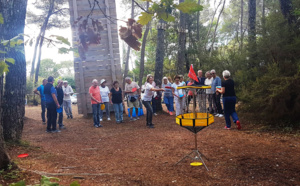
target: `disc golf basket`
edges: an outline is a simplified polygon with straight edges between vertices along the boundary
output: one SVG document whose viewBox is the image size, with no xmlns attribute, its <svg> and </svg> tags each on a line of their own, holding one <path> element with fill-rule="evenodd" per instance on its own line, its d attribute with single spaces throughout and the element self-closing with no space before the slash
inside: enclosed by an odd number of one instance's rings
<svg viewBox="0 0 300 186">
<path fill-rule="evenodd" d="M 196 113 L 196 107 L 194 103 L 193 106 L 193 113 L 187 113 L 180 115 L 179 114 L 176 118 L 176 123 L 182 127 L 187 128 L 190 132 L 194 133 L 195 144 L 195 148 L 175 164 L 176 165 L 178 164 L 187 158 L 191 158 L 193 160 L 201 160 L 201 161 L 207 170 L 208 172 L 208 169 L 202 158 L 202 156 L 207 159 L 198 149 L 197 144 L 197 133 L 214 122 L 214 116 L 206 111 L 202 112 Z M 196 95 L 196 90 L 200 89 L 204 90 L 205 89 L 209 89 L 212 87 L 210 86 L 184 86 L 180 87 L 177 87 L 177 89 L 187 89 L 192 90 L 194 95 Z M 196 100 L 196 96 L 193 96 L 193 101 L 195 104 Z M 206 101 L 206 93 L 204 97 Z"/>
</svg>

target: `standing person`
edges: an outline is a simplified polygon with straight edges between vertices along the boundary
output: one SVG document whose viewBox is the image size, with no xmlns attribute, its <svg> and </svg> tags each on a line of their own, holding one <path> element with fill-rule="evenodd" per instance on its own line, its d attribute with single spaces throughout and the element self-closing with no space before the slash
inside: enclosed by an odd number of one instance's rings
<svg viewBox="0 0 300 186">
<path fill-rule="evenodd" d="M 180 84 L 181 82 L 183 86 L 186 86 L 186 82 L 184 80 L 184 76 L 183 75 L 179 75 L 180 79 Z"/>
<path fill-rule="evenodd" d="M 110 117 L 109 100 L 109 97 L 110 91 L 108 87 L 107 88 L 105 79 L 102 79 L 100 82 L 100 92 L 103 104 L 105 105 L 105 107 L 107 119 L 109 121 L 111 120 Z M 100 121 L 103 121 L 103 110 L 100 109 Z"/>
<path fill-rule="evenodd" d="M 180 77 L 181 76 L 177 75 L 174 77 L 174 81 L 175 81 L 172 85 L 172 92 L 175 97 L 174 97 L 176 108 L 176 116 L 180 115 L 184 113 L 185 97 L 185 91 L 182 89 L 178 89 L 176 88 L 184 85 L 181 83 L 180 82 Z"/>
<path fill-rule="evenodd" d="M 174 99 L 174 95 L 173 97 L 171 86 L 172 88 L 172 84 L 169 82 L 167 77 L 164 77 L 163 80 L 162 88 L 164 89 L 164 103 L 166 104 L 168 111 L 169 114 L 172 115 L 173 115 L 174 109 L 174 104 L 173 106 Z M 167 87 L 169 88 L 166 88 Z"/>
<path fill-rule="evenodd" d="M 213 68 L 210 72 L 213 78 L 212 85 L 211 83 L 213 94 L 213 104 L 215 112 L 215 116 L 218 117 L 223 117 L 222 107 L 220 102 L 221 94 L 218 92 L 216 92 L 216 88 L 217 86 L 221 86 L 221 81 L 220 76 L 219 78 L 216 74 L 216 72 Z"/>
<path fill-rule="evenodd" d="M 151 101 L 153 111 L 153 115 L 157 116 L 156 109 L 157 104 L 157 100 L 155 99 L 156 95 L 156 94 L 155 92 Z M 154 88 L 158 88 L 156 86 L 156 82 L 153 80 L 152 84 L 151 84 Z M 152 77 L 152 79 L 154 79 L 154 77 L 152 74 L 148 74 L 146 78 L 147 79 L 150 77 Z M 145 88 L 147 84 L 147 81 L 145 83 Z"/>
<path fill-rule="evenodd" d="M 135 120 L 132 116 L 133 107 L 135 107 L 136 113 L 137 117 L 138 116 L 139 100 L 140 98 L 141 100 L 141 92 L 140 88 L 137 83 L 132 81 L 130 77 L 126 77 L 125 79 L 126 83 L 125 88 L 125 92 L 128 96 L 128 106 L 131 118 L 130 119 L 131 121 L 135 121 L 136 119 Z M 133 87 L 134 88 L 136 88 L 136 91 L 132 92 Z M 136 118 L 139 119 L 139 117 Z"/>
<path fill-rule="evenodd" d="M 193 98 L 195 96 L 193 92 L 194 91 L 189 90 L 188 93 L 188 102 L 187 107 L 189 107 L 190 102 Z M 194 85 L 195 82 L 194 81 L 192 78 L 189 78 L 188 84 L 186 85 L 190 86 Z M 193 103 L 195 107 L 196 109 L 196 102 Z"/>
<path fill-rule="evenodd" d="M 146 125 L 146 126 L 150 128 L 154 128 L 154 124 L 152 122 L 153 109 L 151 105 L 151 101 L 153 97 L 154 93 L 154 91 L 164 91 L 164 89 L 159 89 L 155 88 L 152 86 L 153 80 L 152 76 L 149 76 L 147 79 L 147 84 L 146 84 L 144 96 L 143 95 L 142 101 L 147 110 Z"/>
<path fill-rule="evenodd" d="M 119 125 L 119 123 L 123 123 L 123 103 L 124 97 L 122 91 L 123 90 L 119 87 L 119 83 L 118 81 L 114 81 L 113 83 L 113 87 L 110 91 L 110 95 L 109 96 L 111 104 L 113 104 L 113 106 L 115 114 L 116 121 Z"/>
<path fill-rule="evenodd" d="M 201 89 L 197 91 L 198 97 L 199 108 L 200 112 L 206 112 L 206 91 L 203 89 Z M 198 70 L 197 75 L 198 73 L 197 79 L 198 77 L 198 82 L 195 82 L 196 86 L 197 85 L 203 86 L 205 81 L 205 77 L 203 77 L 203 73 L 202 70 Z"/>
<path fill-rule="evenodd" d="M 55 88 L 57 92 L 57 98 L 58 102 L 61 106 L 63 109 L 63 105 L 64 93 L 62 88 L 63 84 L 63 81 L 59 79 L 57 83 L 57 86 Z M 63 124 L 63 111 L 60 113 L 59 114 L 58 121 L 60 131 L 62 129 L 66 129 L 64 125 Z"/>
<path fill-rule="evenodd" d="M 232 118 L 234 123 L 236 123 L 238 131 L 239 130 L 241 129 L 241 125 L 239 119 L 235 110 L 236 101 L 236 97 L 234 87 L 234 82 L 230 77 L 230 73 L 228 70 L 224 70 L 222 74 L 224 79 L 222 82 L 221 90 L 217 89 L 216 91 L 223 95 L 223 102 L 225 118 L 226 124 L 225 129 L 229 129 L 231 128 L 231 124 L 230 115 Z"/>
<path fill-rule="evenodd" d="M 63 81 L 63 87 L 62 87 L 64 92 L 63 105 L 65 112 L 67 116 L 67 119 L 73 119 L 72 110 L 71 95 L 74 93 L 72 87 L 68 85 L 68 81 Z"/>
<path fill-rule="evenodd" d="M 45 85 L 44 90 L 45 98 L 46 102 L 47 114 L 47 128 L 46 132 L 49 133 L 56 133 L 61 131 L 56 129 L 57 113 L 57 108 L 60 108 L 60 105 L 57 99 L 57 92 L 53 85 L 54 79 L 52 76 L 49 76 L 48 79 L 48 83 Z"/>
<path fill-rule="evenodd" d="M 209 111 L 212 115 L 213 113 L 212 105 L 213 99 L 213 95 L 214 91 L 213 93 L 212 88 L 208 89 L 206 89 L 206 93 L 209 105 Z M 204 84 L 208 86 L 211 86 L 213 79 L 211 76 L 210 71 L 207 71 L 205 74 L 206 79 L 205 80 Z"/>
<path fill-rule="evenodd" d="M 41 99 L 41 107 L 42 111 L 41 113 L 42 123 L 45 124 L 46 124 L 45 114 L 46 108 L 46 102 L 44 92 L 44 86 L 48 83 L 47 79 L 43 79 L 43 84 L 38 87 L 33 91 L 35 95 L 36 94 L 39 95 Z M 40 93 L 37 92 L 39 91 Z"/>
<path fill-rule="evenodd" d="M 92 86 L 89 89 L 89 93 L 91 97 L 91 101 L 93 113 L 93 117 L 94 125 L 95 128 L 102 127 L 103 127 L 100 123 L 100 105 L 102 102 L 101 96 L 100 93 L 100 89 L 98 85 L 98 82 L 95 78 L 92 82 Z"/>
</svg>

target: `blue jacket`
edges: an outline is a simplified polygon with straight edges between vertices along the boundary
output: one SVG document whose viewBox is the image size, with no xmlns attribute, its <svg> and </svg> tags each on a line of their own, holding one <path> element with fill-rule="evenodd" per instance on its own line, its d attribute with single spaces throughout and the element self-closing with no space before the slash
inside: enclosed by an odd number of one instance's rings
<svg viewBox="0 0 300 186">
<path fill-rule="evenodd" d="M 213 91 L 214 94 L 216 92 L 216 88 L 217 86 L 221 86 L 221 81 L 220 77 L 216 76 L 213 80 L 212 83 L 211 88 L 212 86 L 211 90 Z"/>
</svg>

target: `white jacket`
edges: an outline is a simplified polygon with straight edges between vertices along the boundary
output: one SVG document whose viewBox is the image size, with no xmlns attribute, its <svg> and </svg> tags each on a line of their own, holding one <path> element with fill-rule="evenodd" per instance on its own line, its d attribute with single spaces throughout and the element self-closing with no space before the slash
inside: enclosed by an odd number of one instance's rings
<svg viewBox="0 0 300 186">
<path fill-rule="evenodd" d="M 67 101 L 72 99 L 69 97 L 72 96 L 70 95 L 74 93 L 72 87 L 68 85 L 67 87 L 63 86 L 62 89 L 63 87 L 64 96 L 63 100 Z"/>
</svg>

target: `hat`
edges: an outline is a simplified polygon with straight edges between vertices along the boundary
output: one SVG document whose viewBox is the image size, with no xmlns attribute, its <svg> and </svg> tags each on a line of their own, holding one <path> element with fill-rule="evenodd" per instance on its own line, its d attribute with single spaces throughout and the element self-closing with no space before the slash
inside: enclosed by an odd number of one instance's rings
<svg viewBox="0 0 300 186">
<path fill-rule="evenodd" d="M 63 81 L 63 83 L 68 83 L 68 81 Z"/>
<path fill-rule="evenodd" d="M 107 81 L 105 79 L 101 79 L 100 84 L 104 83 L 105 82 Z"/>
<path fill-rule="evenodd" d="M 163 77 L 163 81 L 164 79 L 168 80 L 168 78 L 167 77 Z"/>
</svg>

